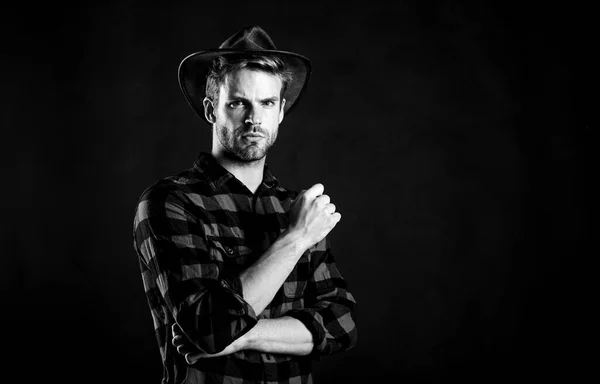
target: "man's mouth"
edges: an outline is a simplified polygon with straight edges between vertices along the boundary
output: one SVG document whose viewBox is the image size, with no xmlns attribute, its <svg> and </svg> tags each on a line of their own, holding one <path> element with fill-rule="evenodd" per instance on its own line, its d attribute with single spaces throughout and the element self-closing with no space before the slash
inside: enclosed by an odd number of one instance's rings
<svg viewBox="0 0 600 384">
<path fill-rule="evenodd" d="M 259 138 L 263 138 L 264 136 L 260 134 L 253 133 L 250 133 L 242 135 L 242 138 L 255 139 Z"/>
</svg>

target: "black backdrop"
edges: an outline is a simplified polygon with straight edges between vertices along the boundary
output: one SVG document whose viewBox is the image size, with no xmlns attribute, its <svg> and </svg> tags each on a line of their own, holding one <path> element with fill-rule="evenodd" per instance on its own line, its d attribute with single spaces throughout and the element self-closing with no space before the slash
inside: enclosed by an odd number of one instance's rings
<svg viewBox="0 0 600 384">
<path fill-rule="evenodd" d="M 585 248 L 588 233 L 584 180 L 591 130 L 590 60 L 593 49 L 589 11 L 575 4 L 527 6 L 498 2 L 407 2 L 340 5 L 325 1 L 314 4 L 191 2 L 159 7 L 128 1 L 73 8 L 26 6 L 2 10 L 2 270 L 3 375 L 15 375 L 26 382 L 54 379 L 62 383 L 159 383 L 160 361 L 131 238 L 134 205 L 142 190 L 159 178 L 188 167 L 200 150 L 210 150 L 210 131 L 186 104 L 175 79 L 179 61 L 191 52 L 216 46 L 237 29 L 250 24 L 262 25 L 280 49 L 296 51 L 312 59 L 315 73 L 301 103 L 282 125 L 277 143 L 267 160 L 285 186 L 299 190 L 321 181 L 344 216 L 330 237 L 337 260 L 358 302 L 359 343 L 352 351 L 324 358 L 315 368 L 317 383 L 378 382 L 434 383 L 451 379 L 472 382 L 500 382 L 515 378 L 542 379 L 579 375 L 587 364 L 579 343 L 588 336 L 583 325 L 592 303 L 583 301 L 592 284 L 585 279 L 590 257 Z"/>
</svg>

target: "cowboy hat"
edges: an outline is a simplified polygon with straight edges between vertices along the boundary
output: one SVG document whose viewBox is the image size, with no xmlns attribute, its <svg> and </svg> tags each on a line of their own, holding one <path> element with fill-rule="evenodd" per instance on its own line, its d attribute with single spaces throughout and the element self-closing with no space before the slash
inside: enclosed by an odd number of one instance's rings
<svg viewBox="0 0 600 384">
<path fill-rule="evenodd" d="M 211 64 L 214 59 L 220 56 L 260 55 L 275 56 L 282 60 L 293 74 L 292 81 L 288 86 L 283 96 L 286 100 L 283 112 L 287 115 L 298 102 L 308 83 L 311 71 L 310 61 L 304 56 L 290 52 L 277 50 L 272 40 L 261 27 L 255 25 L 246 27 L 235 33 L 222 43 L 218 49 L 211 49 L 190 54 L 181 61 L 178 72 L 179 85 L 187 101 L 194 111 L 205 121 L 210 124 L 204 115 L 203 100 L 205 96 L 206 78 Z"/>
</svg>

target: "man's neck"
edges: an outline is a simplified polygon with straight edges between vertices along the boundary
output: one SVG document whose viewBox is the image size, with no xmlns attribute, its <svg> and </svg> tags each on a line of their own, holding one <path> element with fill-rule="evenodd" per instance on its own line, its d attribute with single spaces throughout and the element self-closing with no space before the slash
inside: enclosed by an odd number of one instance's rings
<svg viewBox="0 0 600 384">
<path fill-rule="evenodd" d="M 253 162 L 242 162 L 236 161 L 220 153 L 213 151 L 212 155 L 219 164 L 233 175 L 240 181 L 254 194 L 262 182 L 263 178 L 263 174 L 266 157 Z"/>
</svg>

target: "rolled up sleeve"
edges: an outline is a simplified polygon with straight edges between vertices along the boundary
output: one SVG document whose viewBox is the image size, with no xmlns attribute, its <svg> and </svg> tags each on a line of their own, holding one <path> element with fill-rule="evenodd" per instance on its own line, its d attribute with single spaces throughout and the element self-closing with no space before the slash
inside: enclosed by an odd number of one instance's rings
<svg viewBox="0 0 600 384">
<path fill-rule="evenodd" d="M 357 343 L 356 311 L 356 301 L 348 289 L 348 285 L 338 269 L 335 260 L 326 240 L 324 240 L 313 248 L 311 256 L 316 262 L 314 270 L 308 281 L 304 296 L 305 302 L 305 308 L 288 311 L 285 315 L 293 317 L 301 321 L 312 334 L 314 346 L 312 355 L 317 358 L 322 355 L 327 355 L 347 350 L 353 347 Z"/>
<path fill-rule="evenodd" d="M 257 324 L 257 317 L 253 309 L 243 298 L 242 286 L 238 276 L 227 276 L 222 273 L 222 260 L 211 256 L 202 224 L 184 208 L 185 204 L 174 195 L 155 190 L 144 193 L 139 201 L 134 222 L 134 245 L 140 259 L 152 276 L 163 300 L 174 321 L 178 323 L 185 335 L 201 350 L 210 354 L 218 353 Z"/>
</svg>

